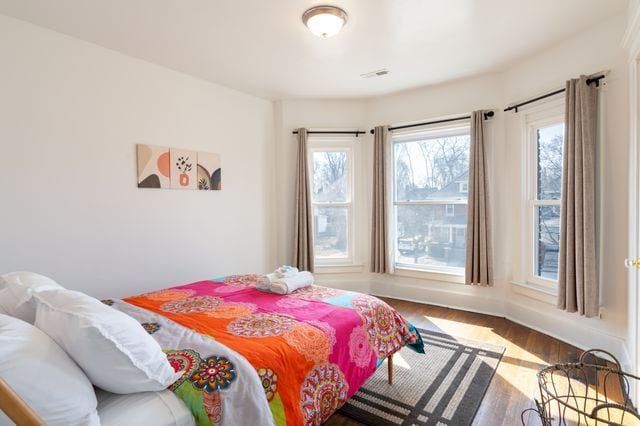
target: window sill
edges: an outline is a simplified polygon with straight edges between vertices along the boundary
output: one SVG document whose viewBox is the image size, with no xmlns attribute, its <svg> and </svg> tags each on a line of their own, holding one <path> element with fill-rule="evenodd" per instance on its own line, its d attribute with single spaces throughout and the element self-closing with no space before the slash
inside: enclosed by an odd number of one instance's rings
<svg viewBox="0 0 640 426">
<path fill-rule="evenodd" d="M 557 288 L 553 288 L 551 287 L 529 282 L 511 281 L 510 283 L 512 287 L 511 289 L 513 293 L 522 296 L 542 302 L 551 306 L 555 306 L 557 299 Z"/>
<path fill-rule="evenodd" d="M 426 280 L 438 281 L 451 283 L 464 284 L 464 280 L 465 278 L 463 273 L 459 273 L 444 271 L 429 271 L 421 269 L 405 267 L 406 266 L 396 266 L 393 275 L 404 277 L 421 279 Z"/>
<path fill-rule="evenodd" d="M 314 274 L 325 274 L 348 273 L 362 273 L 364 270 L 364 264 L 316 264 Z"/>
<path fill-rule="evenodd" d="M 525 282 L 517 281 L 511 281 L 512 285 L 542 293 L 552 296 L 557 296 L 558 293 L 557 286 L 555 287 L 547 286 L 526 281 Z"/>
</svg>

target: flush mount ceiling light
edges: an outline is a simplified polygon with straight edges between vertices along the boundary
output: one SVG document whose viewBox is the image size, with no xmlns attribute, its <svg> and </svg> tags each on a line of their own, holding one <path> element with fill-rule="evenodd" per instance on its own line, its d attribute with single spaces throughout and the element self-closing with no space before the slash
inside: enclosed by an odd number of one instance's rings
<svg viewBox="0 0 640 426">
<path fill-rule="evenodd" d="M 302 16 L 303 23 L 307 26 L 312 33 L 321 37 L 327 38 L 337 34 L 346 23 L 348 17 L 345 11 L 335 6 L 317 6 L 311 8 L 304 12 Z"/>
</svg>

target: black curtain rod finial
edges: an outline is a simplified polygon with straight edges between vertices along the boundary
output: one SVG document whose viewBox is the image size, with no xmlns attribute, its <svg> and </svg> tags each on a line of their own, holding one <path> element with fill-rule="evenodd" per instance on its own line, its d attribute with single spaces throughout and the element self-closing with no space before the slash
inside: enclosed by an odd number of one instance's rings
<svg viewBox="0 0 640 426">
<path fill-rule="evenodd" d="M 355 135 L 357 138 L 359 134 L 366 134 L 366 131 L 362 131 L 358 130 L 354 131 L 316 131 L 310 130 L 306 132 L 308 133 L 306 134 L 338 134 Z M 298 130 L 294 130 L 291 134 L 299 134 Z"/>
<path fill-rule="evenodd" d="M 467 120 L 471 118 L 470 114 L 469 116 L 465 116 L 452 118 L 420 123 L 406 125 L 391 127 L 389 127 L 389 131 L 397 130 L 400 129 L 416 127 L 428 125 L 438 124 L 452 122 L 456 121 Z M 495 115 L 494 111 L 491 110 L 484 112 L 484 118 L 485 120 Z M 369 133 L 374 134 L 374 129 L 371 129 Z"/>
<path fill-rule="evenodd" d="M 512 110 L 516 113 L 518 113 L 520 107 L 536 102 L 561 93 L 565 92 L 566 88 L 563 88 L 537 97 L 532 99 L 515 104 L 504 109 L 505 112 L 512 111 Z M 596 87 L 600 87 L 600 80 L 604 79 L 606 75 L 602 74 L 585 80 L 588 85 L 595 83 Z"/>
</svg>

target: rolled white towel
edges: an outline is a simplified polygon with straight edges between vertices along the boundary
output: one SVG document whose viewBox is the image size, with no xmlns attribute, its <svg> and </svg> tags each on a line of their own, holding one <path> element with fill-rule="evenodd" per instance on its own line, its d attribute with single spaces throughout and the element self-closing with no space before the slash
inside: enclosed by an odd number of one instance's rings
<svg viewBox="0 0 640 426">
<path fill-rule="evenodd" d="M 277 277 L 278 278 L 288 278 L 295 277 L 299 272 L 298 268 L 292 267 L 287 265 L 283 265 L 274 271 L 274 273 Z"/>
<path fill-rule="evenodd" d="M 278 294 L 289 294 L 296 290 L 312 285 L 314 282 L 314 277 L 309 271 L 303 271 L 296 274 L 295 276 L 286 278 L 279 278 L 273 281 L 271 281 L 271 285 L 269 289 L 271 291 Z"/>
<path fill-rule="evenodd" d="M 272 283 L 273 281 L 277 279 L 277 277 L 274 272 L 266 275 L 262 275 L 258 280 L 256 284 L 256 288 L 260 290 L 267 291 L 271 289 Z"/>
</svg>

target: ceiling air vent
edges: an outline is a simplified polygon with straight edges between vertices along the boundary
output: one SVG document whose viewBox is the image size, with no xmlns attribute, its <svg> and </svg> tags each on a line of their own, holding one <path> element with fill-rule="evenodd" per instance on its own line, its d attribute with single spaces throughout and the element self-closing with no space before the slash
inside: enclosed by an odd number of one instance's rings
<svg viewBox="0 0 640 426">
<path fill-rule="evenodd" d="M 366 73 L 359 75 L 363 78 L 369 78 L 380 77 L 389 74 L 389 70 L 387 69 L 382 69 L 378 70 Z"/>
</svg>

